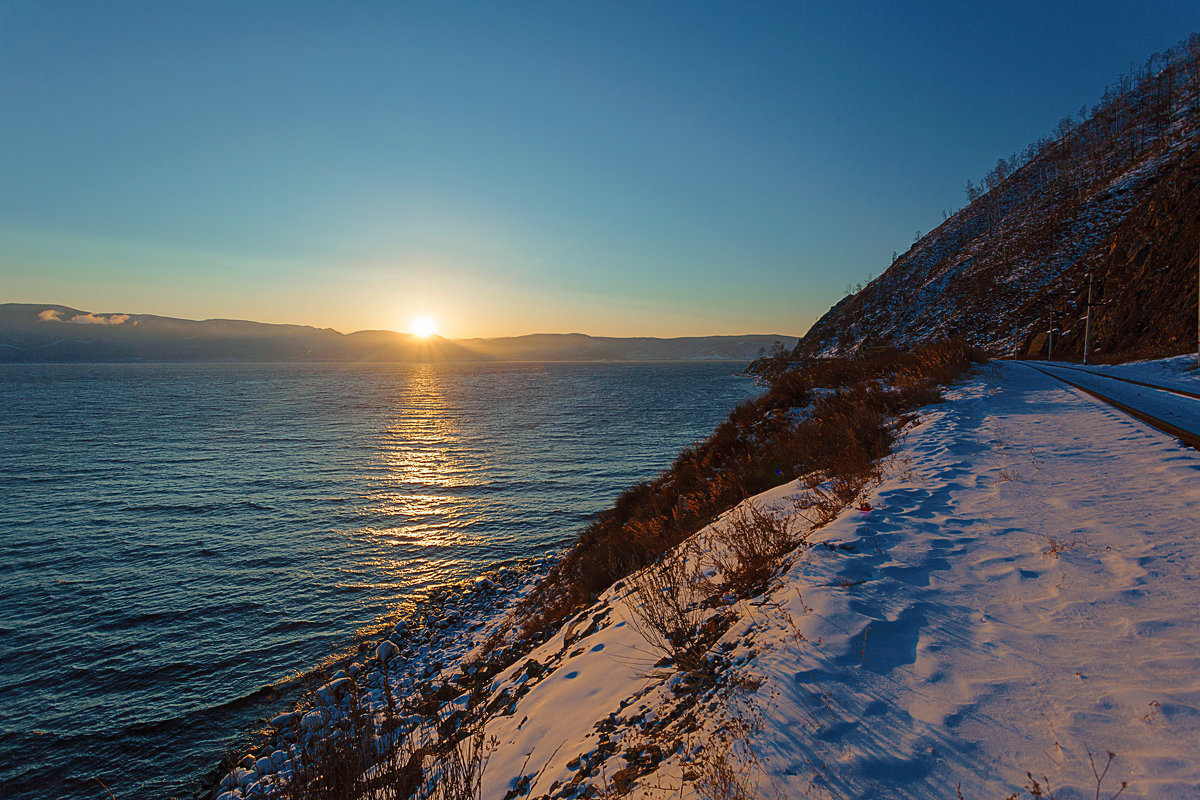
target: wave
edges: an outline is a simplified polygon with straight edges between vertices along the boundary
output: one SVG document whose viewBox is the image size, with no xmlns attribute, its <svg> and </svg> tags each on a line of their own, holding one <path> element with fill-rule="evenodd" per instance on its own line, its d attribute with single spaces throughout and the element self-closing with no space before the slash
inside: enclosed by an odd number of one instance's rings
<svg viewBox="0 0 1200 800">
<path fill-rule="evenodd" d="M 263 604 L 252 601 L 237 602 L 199 607 L 192 607 L 163 611 L 149 612 L 107 619 L 93 624 L 96 631 L 106 631 L 125 630 L 133 627 L 185 620 L 191 620 L 243 614 L 262 609 Z"/>
<path fill-rule="evenodd" d="M 240 501 L 191 504 L 187 503 L 162 503 L 130 504 L 124 505 L 123 510 L 140 513 L 172 513 L 181 512 L 197 514 L 206 514 L 218 512 L 224 513 L 241 510 L 255 510 L 272 512 L 278 510 L 273 506 L 249 500 Z"/>
</svg>

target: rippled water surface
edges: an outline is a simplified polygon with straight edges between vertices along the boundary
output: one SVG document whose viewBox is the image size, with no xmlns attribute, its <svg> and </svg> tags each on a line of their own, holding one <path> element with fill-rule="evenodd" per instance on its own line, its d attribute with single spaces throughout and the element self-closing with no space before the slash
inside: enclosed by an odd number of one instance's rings
<svg viewBox="0 0 1200 800">
<path fill-rule="evenodd" d="M 45 365 L 0 367 L 0 791 L 6 797 L 108 797 L 93 777 L 112 787 L 118 798 L 185 796 L 238 732 L 291 697 L 270 689 L 372 634 L 424 588 L 560 546 L 625 486 L 663 470 L 681 446 L 706 435 L 734 404 L 756 392 L 735 364 L 475 364 L 469 365 Z"/>
</svg>

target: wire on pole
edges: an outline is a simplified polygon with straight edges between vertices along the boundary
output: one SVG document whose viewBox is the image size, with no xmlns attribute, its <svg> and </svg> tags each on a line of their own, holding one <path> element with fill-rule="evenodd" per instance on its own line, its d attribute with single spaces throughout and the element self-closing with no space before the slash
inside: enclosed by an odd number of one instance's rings
<svg viewBox="0 0 1200 800">
<path fill-rule="evenodd" d="M 1093 272 L 1089 268 L 1088 279 L 1088 286 L 1087 309 L 1085 325 L 1085 338 L 1083 354 L 1083 365 L 1089 364 L 1090 328 L 1090 321 L 1093 302 Z"/>
</svg>

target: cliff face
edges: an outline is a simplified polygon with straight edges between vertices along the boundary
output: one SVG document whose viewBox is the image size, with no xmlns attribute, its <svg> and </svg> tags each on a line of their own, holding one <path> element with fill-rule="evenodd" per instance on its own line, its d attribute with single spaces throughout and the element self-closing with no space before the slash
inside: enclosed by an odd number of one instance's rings
<svg viewBox="0 0 1200 800">
<path fill-rule="evenodd" d="M 1105 304 L 1093 307 L 1092 333 L 1100 358 L 1107 354 L 1148 355 L 1181 353 L 1194 350 L 1197 344 L 1198 273 L 1197 258 L 1200 247 L 1200 151 L 1194 147 L 1163 170 L 1144 202 L 1125 217 L 1116 231 L 1095 275 L 1096 297 Z M 1078 337 L 1068 342 L 1063 354 L 1074 357 L 1079 352 Z M 1026 350 L 1036 352 L 1036 345 Z"/>
<path fill-rule="evenodd" d="M 1200 239 L 1200 36 L 1187 43 L 1148 64 L 1144 73 L 1109 92 L 1086 120 L 1061 122 L 1054 138 L 1032 143 L 1021 158 L 1002 159 L 986 180 L 986 193 L 967 188 L 974 201 L 920 240 L 869 286 L 839 302 L 813 326 L 800 345 L 803 352 L 832 355 L 883 342 L 906 345 L 957 334 L 999 356 L 1045 356 L 1051 319 L 1057 319 L 1054 357 L 1075 357 L 1081 353 L 1089 271 L 1093 279 L 1093 354 L 1179 353 L 1195 345 L 1197 244 Z"/>
</svg>

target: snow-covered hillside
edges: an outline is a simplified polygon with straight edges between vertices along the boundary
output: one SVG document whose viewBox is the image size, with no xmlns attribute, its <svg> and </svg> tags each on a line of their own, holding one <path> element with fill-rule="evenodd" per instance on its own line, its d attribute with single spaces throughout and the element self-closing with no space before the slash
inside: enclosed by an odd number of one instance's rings
<svg viewBox="0 0 1200 800">
<path fill-rule="evenodd" d="M 764 597 L 739 602 L 739 620 L 716 644 L 737 680 L 722 689 L 692 691 L 681 674 L 654 668 L 658 655 L 637 631 L 637 593 L 625 584 L 579 617 L 580 624 L 531 655 L 538 672 L 520 666 L 495 680 L 494 691 L 524 694 L 486 729 L 500 741 L 485 774 L 484 796 L 498 798 L 522 784 L 521 796 L 581 796 L 581 786 L 609 785 L 633 765 L 633 797 L 714 796 L 721 749 L 733 776 L 754 797 L 913 798 L 945 797 L 1002 798 L 1028 784 L 1027 772 L 1065 797 L 1092 797 L 1096 787 L 1088 752 L 1101 772 L 1115 753 L 1100 795 L 1107 798 L 1127 781 L 1126 798 L 1180 798 L 1200 795 L 1200 529 L 1200 455 L 1082 394 L 1024 366 L 997 364 L 923 414 L 867 509 L 847 511 L 810 541 L 811 546 Z M 795 484 L 753 498 L 756 503 L 788 508 Z"/>
</svg>

